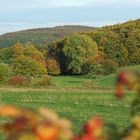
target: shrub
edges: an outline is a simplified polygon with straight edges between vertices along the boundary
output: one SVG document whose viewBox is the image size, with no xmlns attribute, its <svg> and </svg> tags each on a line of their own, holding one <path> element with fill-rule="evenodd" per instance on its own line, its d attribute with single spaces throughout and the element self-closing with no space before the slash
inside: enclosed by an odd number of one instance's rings
<svg viewBox="0 0 140 140">
<path fill-rule="evenodd" d="M 2 83 L 7 81 L 10 75 L 10 70 L 8 66 L 9 65 L 4 64 L 0 64 L 0 82 Z"/>
<path fill-rule="evenodd" d="M 52 59 L 49 59 L 46 61 L 46 65 L 48 72 L 49 75 L 59 75 L 61 73 L 59 64 L 57 62 L 54 58 L 50 58 Z"/>
<path fill-rule="evenodd" d="M 83 67 L 83 74 L 88 74 L 86 75 L 90 78 L 96 78 L 101 75 L 103 75 L 103 68 L 101 64 L 97 64 L 90 62 L 88 62 L 84 64 Z"/>
<path fill-rule="evenodd" d="M 41 80 L 40 81 L 36 83 L 36 85 L 41 86 L 48 86 L 53 85 L 52 78 L 51 77 L 47 75 L 48 76 L 43 76 Z"/>
<path fill-rule="evenodd" d="M 100 76 L 101 75 L 103 75 L 103 68 L 101 64 L 91 64 L 89 67 L 88 77 L 92 78 L 96 78 Z"/>
<path fill-rule="evenodd" d="M 119 66 L 117 62 L 116 62 L 112 60 L 109 59 L 105 60 L 102 64 L 103 69 L 103 73 L 106 75 L 112 74 L 112 73 L 116 72 L 116 71 L 118 67 Z"/>
<path fill-rule="evenodd" d="M 17 76 L 14 76 L 10 78 L 8 83 L 12 85 L 26 85 L 30 82 L 27 80 L 28 79 L 24 77 L 19 75 L 15 75 Z"/>
</svg>

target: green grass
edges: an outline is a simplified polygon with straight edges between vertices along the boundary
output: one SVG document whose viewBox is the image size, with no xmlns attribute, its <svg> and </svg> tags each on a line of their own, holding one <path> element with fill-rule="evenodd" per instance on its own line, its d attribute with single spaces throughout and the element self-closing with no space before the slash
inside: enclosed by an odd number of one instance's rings
<svg viewBox="0 0 140 140">
<path fill-rule="evenodd" d="M 91 80 L 97 81 L 99 87 L 100 86 L 114 86 L 115 84 L 118 73 L 123 70 L 131 70 L 140 72 L 140 65 L 136 65 L 136 66 L 123 67 L 118 69 L 117 73 L 108 75 L 106 76 L 101 76 L 100 78 L 96 79 L 92 79 L 85 76 L 55 76 L 53 77 L 54 83 L 56 83 L 57 86 L 62 87 L 83 87 L 85 81 L 93 81 Z"/>
<path fill-rule="evenodd" d="M 85 76 L 55 76 L 53 78 L 55 84 L 56 82 L 56 85 L 66 87 L 78 87 L 83 86 L 84 81 L 88 80 L 90 79 Z"/>
<path fill-rule="evenodd" d="M 130 110 L 130 103 L 132 99 L 131 96 L 134 96 L 129 94 L 128 94 L 126 98 L 124 100 L 120 101 L 115 98 L 113 94 L 114 93 L 97 93 L 91 92 L 87 93 L 65 92 L 30 92 L 32 91 L 25 92 L 21 92 L 11 93 L 13 92 L 0 91 L 0 100 L 1 104 L 7 104 L 14 105 L 20 107 L 26 107 L 30 108 L 35 109 L 42 107 L 52 109 L 58 113 L 61 117 L 65 117 L 73 122 L 73 127 L 75 132 L 78 133 L 85 121 L 94 116 L 98 116 L 102 118 L 106 121 L 110 121 L 117 124 L 122 127 L 124 127 L 128 125 L 129 116 Z"/>
</svg>

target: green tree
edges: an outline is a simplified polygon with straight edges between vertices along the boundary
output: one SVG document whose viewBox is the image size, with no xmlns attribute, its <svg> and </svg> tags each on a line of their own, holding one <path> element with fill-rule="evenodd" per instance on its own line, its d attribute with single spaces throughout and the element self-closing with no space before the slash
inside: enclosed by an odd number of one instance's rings
<svg viewBox="0 0 140 140">
<path fill-rule="evenodd" d="M 133 51 L 130 57 L 130 64 L 134 64 L 139 65 L 140 63 L 140 48 L 135 47 L 134 46 Z"/>
<path fill-rule="evenodd" d="M 10 46 L 10 48 L 4 48 L 0 50 L 0 62 L 2 63 L 11 64 L 13 60 L 13 50 Z"/>
<path fill-rule="evenodd" d="M 129 64 L 129 65 L 140 64 L 140 30 L 137 29 L 128 33 L 128 36 L 125 43 L 127 48 L 128 48 L 129 56 L 129 61 L 130 59 Z"/>
<path fill-rule="evenodd" d="M 7 81 L 10 76 L 11 73 L 8 65 L 3 63 L 1 63 L 0 66 L 0 83 L 5 82 Z"/>
<path fill-rule="evenodd" d="M 68 71 L 73 74 L 82 74 L 82 67 L 84 64 L 85 63 L 90 59 L 90 57 L 96 56 L 97 52 L 98 52 L 98 48 L 96 43 L 92 41 L 92 39 L 88 37 L 90 36 L 88 36 L 83 34 L 74 34 L 72 35 L 67 39 L 63 49 L 63 51 L 65 58 L 66 62 L 67 66 L 66 64 L 67 71 Z"/>
</svg>

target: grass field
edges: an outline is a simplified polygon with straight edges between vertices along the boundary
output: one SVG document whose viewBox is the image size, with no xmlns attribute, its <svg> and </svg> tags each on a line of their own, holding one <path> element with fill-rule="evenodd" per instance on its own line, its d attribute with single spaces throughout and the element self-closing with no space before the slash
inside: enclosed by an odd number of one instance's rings
<svg viewBox="0 0 140 140">
<path fill-rule="evenodd" d="M 30 108 L 35 109 L 42 107 L 52 109 L 57 112 L 60 116 L 68 119 L 72 121 L 73 123 L 73 128 L 75 133 L 78 133 L 82 127 L 85 121 L 94 116 L 98 116 L 104 119 L 105 122 L 109 122 L 107 121 L 113 122 L 117 124 L 122 127 L 124 127 L 128 125 L 131 101 L 133 96 L 135 95 L 131 94 L 127 94 L 126 98 L 125 98 L 121 101 L 116 99 L 112 90 L 113 88 L 114 90 L 114 85 L 116 77 L 116 74 L 112 74 L 112 75 L 100 77 L 100 78 L 95 80 L 101 87 L 108 86 L 112 87 L 111 90 L 107 90 L 103 88 L 98 89 L 90 88 L 88 87 L 84 89 L 83 84 L 86 81 L 93 80 L 86 77 L 78 76 L 63 76 L 53 77 L 53 79 L 57 86 L 53 87 L 44 89 L 42 88 L 39 89 L 35 88 L 34 89 L 28 88 L 22 88 L 4 87 L 0 87 L 0 103 L 3 104 L 9 104 L 14 105 L 20 107 L 26 107 Z M 127 68 L 140 71 L 140 66 L 139 66 L 132 67 Z M 4 136 L 0 134 L 0 140 L 5 140 Z M 1 123 L 6 121 L 4 119 L 0 119 Z"/>
<path fill-rule="evenodd" d="M 128 94 L 126 98 L 122 101 L 117 101 L 113 94 L 114 93 L 105 93 L 85 92 L 79 93 L 73 92 L 40 92 L 30 92 L 32 91 L 24 92 L 17 92 L 13 93 L 11 92 L 1 91 L 0 94 L 0 100 L 1 104 L 8 104 L 15 105 L 19 107 L 26 107 L 34 109 L 42 107 L 52 109 L 58 113 L 61 117 L 65 117 L 73 122 L 73 127 L 75 132 L 78 133 L 81 128 L 81 126 L 85 121 L 94 116 L 98 116 L 102 118 L 106 121 L 114 122 L 115 123 L 122 127 L 127 126 L 127 123 L 129 119 L 130 107 L 130 101 L 132 100 L 131 95 Z M 1 120 L 2 122 L 5 120 Z"/>
</svg>

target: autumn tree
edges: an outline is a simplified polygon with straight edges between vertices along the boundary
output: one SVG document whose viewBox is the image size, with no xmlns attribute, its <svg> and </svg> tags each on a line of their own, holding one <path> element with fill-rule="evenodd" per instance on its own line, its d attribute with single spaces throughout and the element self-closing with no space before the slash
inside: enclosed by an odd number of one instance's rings
<svg viewBox="0 0 140 140">
<path fill-rule="evenodd" d="M 65 58 L 63 50 L 66 40 L 67 39 L 62 39 L 64 40 L 60 40 L 56 42 L 52 43 L 48 46 L 48 51 L 47 49 L 46 56 L 47 60 L 51 58 L 53 58 L 59 63 L 61 71 L 62 74 L 66 74 L 67 73 L 66 64 L 67 63 Z"/>
<path fill-rule="evenodd" d="M 13 65 L 13 70 L 15 75 L 19 75 L 29 77 L 33 76 L 37 76 L 41 75 L 42 72 L 38 63 L 38 62 L 34 60 L 29 57 L 21 56 L 14 60 Z"/>
<path fill-rule="evenodd" d="M 61 72 L 60 67 L 57 61 L 53 58 L 49 58 L 46 62 L 46 65 L 48 72 L 49 75 L 59 75 Z"/>
<path fill-rule="evenodd" d="M 37 61 L 37 62 L 39 66 L 39 68 L 40 68 L 42 73 L 47 73 L 46 65 L 45 60 L 44 54 L 41 52 L 36 48 L 32 45 L 25 47 L 24 51 L 24 55 L 27 57 L 29 57 L 34 60 Z"/>
<path fill-rule="evenodd" d="M 24 55 L 24 49 L 23 45 L 19 42 L 18 42 L 12 47 L 13 49 L 13 57 L 16 58 L 17 58 Z"/>
<path fill-rule="evenodd" d="M 34 46 L 29 46 L 24 48 L 20 43 L 18 43 L 13 46 L 13 55 L 14 57 L 13 62 L 12 64 L 14 73 L 17 75 L 17 74 L 25 76 L 35 76 L 45 74 L 47 73 L 47 71 L 45 63 L 45 59 L 42 53 L 37 50 Z"/>
</svg>

